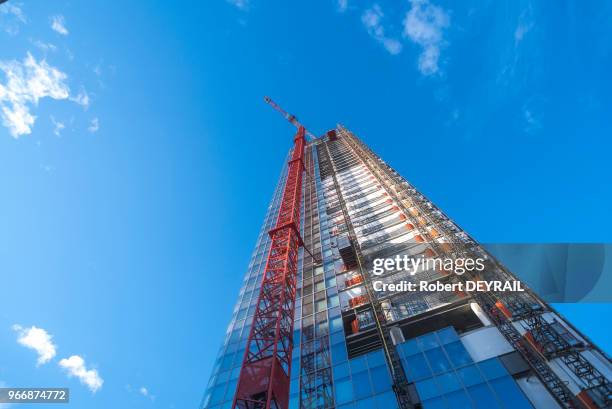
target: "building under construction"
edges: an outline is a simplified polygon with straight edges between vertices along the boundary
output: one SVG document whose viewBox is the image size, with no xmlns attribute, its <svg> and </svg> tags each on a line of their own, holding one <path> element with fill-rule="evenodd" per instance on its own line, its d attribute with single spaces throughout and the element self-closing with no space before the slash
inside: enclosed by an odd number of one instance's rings
<svg viewBox="0 0 612 409">
<path fill-rule="evenodd" d="M 609 408 L 612 404 L 611 359 L 531 291 L 467 292 L 376 291 L 374 283 L 496 281 L 513 282 L 517 278 L 351 132 L 341 125 L 319 137 L 312 136 L 294 117 L 266 99 L 298 128 L 246 273 L 226 336 L 220 349 L 201 406 L 206 409 L 329 408 L 346 409 L 473 408 L 482 409 L 507 408 Z M 415 275 L 399 270 L 373 276 L 373 260 L 398 256 L 478 257 L 485 260 L 485 270 L 457 275 L 442 269 L 420 270 Z"/>
</svg>

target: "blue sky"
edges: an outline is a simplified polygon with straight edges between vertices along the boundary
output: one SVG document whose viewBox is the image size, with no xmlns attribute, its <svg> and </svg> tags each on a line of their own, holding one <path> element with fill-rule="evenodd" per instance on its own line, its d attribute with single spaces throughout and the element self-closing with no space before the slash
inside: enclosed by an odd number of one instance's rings
<svg viewBox="0 0 612 409">
<path fill-rule="evenodd" d="M 612 3 L 591 2 L 465 1 L 346 1 L 296 2 L 249 0 L 190 2 L 153 2 L 63 1 L 29 2 L 10 1 L 0 6 L 0 188 L 0 273 L 0 382 L 13 386 L 70 386 L 75 408 L 194 408 L 199 402 L 271 194 L 291 139 L 292 128 L 261 101 L 268 94 L 296 115 L 317 134 L 340 122 L 349 127 L 471 234 L 482 242 L 611 242 L 610 126 L 612 49 Z M 559 305 L 560 310 L 609 352 L 611 305 Z M 41 345 L 40 354 L 24 345 Z"/>
</svg>

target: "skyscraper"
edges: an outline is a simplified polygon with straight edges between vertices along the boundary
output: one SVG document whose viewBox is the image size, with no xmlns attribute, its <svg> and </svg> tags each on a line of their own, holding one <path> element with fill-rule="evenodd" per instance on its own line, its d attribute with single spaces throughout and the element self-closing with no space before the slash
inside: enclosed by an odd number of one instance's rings
<svg viewBox="0 0 612 409">
<path fill-rule="evenodd" d="M 279 366 L 289 371 L 288 404 L 281 396 L 273 403 L 280 408 L 335 408 L 340 409 L 387 408 L 608 408 L 612 402 L 612 365 L 608 357 L 529 289 L 521 291 L 463 291 L 466 281 L 516 282 L 516 278 L 417 190 L 343 126 L 339 126 L 322 137 L 311 140 L 303 148 L 304 175 L 301 181 L 299 228 L 303 244 L 298 253 L 294 307 L 292 347 L 288 345 L 290 364 Z M 218 355 L 201 408 L 220 409 L 232 408 L 246 355 L 245 350 L 257 308 L 263 274 L 273 240 L 269 232 L 276 228 L 286 183 L 295 183 L 295 154 L 283 170 L 261 229 L 226 336 Z M 484 270 L 457 274 L 439 266 L 419 268 L 415 274 L 395 266 L 374 273 L 376 260 L 400 259 L 405 256 L 426 258 L 447 256 L 454 260 L 466 255 L 484 260 Z M 389 284 L 423 283 L 451 284 L 442 291 L 396 291 Z"/>
</svg>

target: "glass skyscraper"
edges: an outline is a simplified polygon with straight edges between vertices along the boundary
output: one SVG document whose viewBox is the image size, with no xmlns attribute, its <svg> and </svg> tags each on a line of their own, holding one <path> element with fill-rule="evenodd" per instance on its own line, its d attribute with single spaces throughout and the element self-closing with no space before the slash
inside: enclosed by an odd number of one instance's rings
<svg viewBox="0 0 612 409">
<path fill-rule="evenodd" d="M 380 285 L 406 282 L 459 283 L 465 280 L 514 281 L 514 277 L 433 204 L 344 127 L 339 126 L 322 137 L 308 142 L 304 154 L 306 173 L 302 183 L 301 235 L 306 249 L 300 248 L 290 384 L 289 407 L 293 409 L 335 408 L 339 409 L 446 408 L 608 408 L 612 401 L 612 365 L 608 357 L 532 292 L 382 291 Z M 230 322 L 200 408 L 227 409 L 232 406 L 270 244 L 268 232 L 275 226 L 287 173 L 285 166 L 269 207 Z M 452 274 L 441 268 L 421 269 L 413 275 L 401 270 L 372 275 L 374 260 L 382 258 L 468 254 L 485 258 L 487 268 L 477 276 Z"/>
</svg>

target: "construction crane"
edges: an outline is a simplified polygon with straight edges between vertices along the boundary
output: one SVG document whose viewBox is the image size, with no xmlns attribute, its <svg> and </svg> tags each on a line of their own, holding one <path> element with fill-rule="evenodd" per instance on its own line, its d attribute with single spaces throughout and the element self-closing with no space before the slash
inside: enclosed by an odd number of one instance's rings
<svg viewBox="0 0 612 409">
<path fill-rule="evenodd" d="M 274 109 L 283 115 L 287 121 L 294 125 L 298 130 L 302 125 L 298 120 L 296 116 L 287 112 L 269 97 L 265 95 L 264 100 L 268 104 Z M 306 129 L 305 130 L 306 135 L 311 139 L 316 139 L 316 136 Z"/>
<path fill-rule="evenodd" d="M 307 134 L 313 137 L 298 121 L 295 116 L 286 112 L 268 97 L 264 100 L 282 114 L 291 123 L 297 127 L 290 159 L 280 207 L 275 227 L 269 231 L 271 243 L 261 283 L 259 294 L 233 402 L 232 409 L 288 409 L 290 379 L 293 345 L 293 331 L 297 282 L 299 248 L 304 246 L 300 233 L 300 219 L 302 199 L 302 180 L 305 169 L 304 152 Z"/>
</svg>

